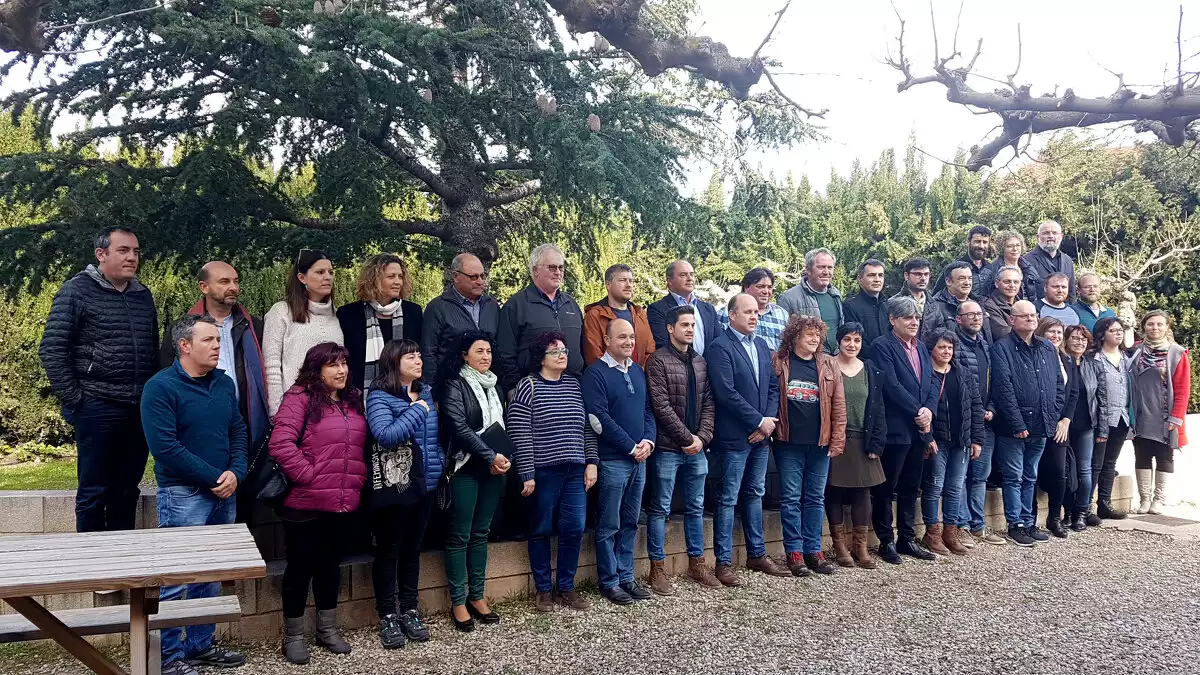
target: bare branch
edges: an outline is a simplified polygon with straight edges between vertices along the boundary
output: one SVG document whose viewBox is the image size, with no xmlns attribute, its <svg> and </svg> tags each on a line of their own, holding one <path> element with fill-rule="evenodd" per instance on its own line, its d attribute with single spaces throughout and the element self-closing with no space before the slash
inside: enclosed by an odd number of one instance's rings
<svg viewBox="0 0 1200 675">
<path fill-rule="evenodd" d="M 381 228 L 396 230 L 408 234 L 421 234 L 440 238 L 446 235 L 445 229 L 440 221 L 416 220 L 398 220 L 384 219 L 378 222 Z M 302 228 L 330 231 L 350 227 L 349 223 L 334 219 L 307 218 L 285 213 L 281 213 L 274 216 L 277 220 L 295 225 Z"/>
<path fill-rule="evenodd" d="M 1177 50 L 1178 54 L 1177 71 L 1176 94 L 1183 95 L 1183 72 L 1182 41 L 1183 5 L 1181 4 L 1179 8 L 1179 17 L 1177 29 Z"/>
<path fill-rule="evenodd" d="M 770 29 L 762 41 L 750 57 L 751 61 L 758 59 L 759 55 L 764 47 L 768 44 L 774 32 L 780 23 L 784 15 L 790 6 L 792 0 L 787 0 L 783 7 L 776 13 L 776 17 L 774 22 Z"/>
<path fill-rule="evenodd" d="M 764 69 L 763 72 L 769 83 L 780 96 L 785 101 L 793 107 L 807 116 L 821 118 L 829 111 L 827 108 L 817 111 L 811 110 L 801 105 L 785 94 L 774 79 L 770 71 Z"/>
<path fill-rule="evenodd" d="M 165 3 L 159 3 L 152 6 L 123 12 L 98 19 L 95 20 L 61 24 L 46 27 L 45 30 L 49 32 L 101 24 L 112 20 L 141 13 L 148 12 L 163 8 L 167 6 Z"/>
<path fill-rule="evenodd" d="M 538 179 L 534 179 L 509 188 L 499 190 L 488 195 L 484 200 L 485 206 L 490 207 L 500 206 L 518 201 L 537 193 L 541 188 L 541 181 Z"/>
<path fill-rule="evenodd" d="M 1019 72 L 1022 64 L 1023 48 L 1023 43 L 1020 22 L 1017 26 L 1018 51 L 1017 62 L 1013 72 L 1008 77 L 1007 82 L 1014 92 L 1018 89 L 1014 81 Z M 966 70 L 970 71 L 976 62 L 973 58 Z"/>
</svg>

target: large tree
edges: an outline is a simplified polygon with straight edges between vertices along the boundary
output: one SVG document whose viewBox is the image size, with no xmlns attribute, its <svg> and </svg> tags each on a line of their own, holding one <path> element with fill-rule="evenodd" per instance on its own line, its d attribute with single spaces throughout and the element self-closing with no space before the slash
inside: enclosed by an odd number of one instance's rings
<svg viewBox="0 0 1200 675">
<path fill-rule="evenodd" d="M 18 63 L 31 68 L 30 84 L 0 103 L 18 114 L 28 105 L 37 112 L 45 139 L 56 121 L 75 119 L 84 129 L 63 136 L 62 146 L 0 160 L 0 190 L 13 200 L 55 201 L 66 193 L 88 199 L 60 202 L 56 218 L 7 235 L 35 234 L 43 249 L 64 231 L 117 222 L 168 228 L 168 237 L 219 229 L 237 240 L 288 230 L 358 231 L 379 240 L 414 234 L 433 236 L 449 250 L 471 250 L 490 262 L 502 237 L 563 204 L 587 218 L 621 209 L 635 214 L 647 232 L 670 226 L 683 204 L 676 189 L 684 157 L 713 152 L 722 123 L 736 125 L 736 138 L 780 146 L 809 136 L 808 112 L 773 87 L 763 49 L 736 58 L 720 43 L 687 32 L 692 0 L 287 0 L 267 6 L 245 0 L 39 0 L 12 0 L 0 6 L 0 49 L 10 50 L 0 75 L 9 76 Z M 306 166 L 315 170 L 316 189 L 302 198 L 285 187 Z M 563 33 L 587 33 L 580 48 Z"/>
</svg>

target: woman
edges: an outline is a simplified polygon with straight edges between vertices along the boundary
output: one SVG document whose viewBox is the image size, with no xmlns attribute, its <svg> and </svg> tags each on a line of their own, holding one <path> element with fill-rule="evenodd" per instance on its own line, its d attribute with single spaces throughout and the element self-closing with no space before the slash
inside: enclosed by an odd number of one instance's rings
<svg viewBox="0 0 1200 675">
<path fill-rule="evenodd" d="M 419 305 L 405 300 L 411 292 L 411 283 L 405 263 L 394 254 L 385 253 L 370 257 L 361 268 L 356 283 L 356 301 L 339 307 L 336 313 L 350 355 L 349 363 L 354 384 L 361 389 L 369 390 L 378 370 L 378 365 L 384 345 L 393 340 L 405 339 L 420 343 L 422 327 L 422 311 Z"/>
<path fill-rule="evenodd" d="M 1169 316 L 1160 309 L 1147 312 L 1141 322 L 1143 340 L 1131 356 L 1132 400 L 1134 412 L 1133 437 L 1136 477 L 1140 499 L 1138 513 L 1160 514 L 1165 505 L 1170 476 L 1174 471 L 1173 452 L 1187 444 L 1184 422 L 1190 395 L 1190 364 L 1188 351 L 1174 342 Z"/>
<path fill-rule="evenodd" d="M 846 429 L 845 452 L 830 459 L 829 476 L 825 494 L 825 508 L 834 547 L 836 563 L 845 567 L 857 566 L 867 569 L 875 569 L 876 565 L 867 548 L 869 530 L 871 523 L 870 487 L 884 483 L 885 477 L 880 459 L 886 440 L 886 422 L 879 375 L 871 362 L 858 359 L 862 348 L 864 328 L 861 323 L 849 322 L 840 327 L 836 335 L 840 347 L 836 362 L 842 376 L 846 413 Z M 844 525 L 843 506 L 850 506 L 853 529 L 853 548 L 848 547 L 849 531 Z"/>
<path fill-rule="evenodd" d="M 1037 293 L 1042 281 L 1033 267 L 1022 258 L 1025 252 L 1025 240 L 1021 234 L 1011 231 L 1004 231 L 995 236 L 995 244 L 998 254 L 995 260 L 983 268 L 980 273 L 981 279 L 978 287 L 981 295 L 987 297 L 995 288 L 995 280 L 1001 268 L 1007 266 L 1017 267 L 1022 272 L 1022 283 L 1017 298 L 1032 301 L 1039 297 Z"/>
<path fill-rule="evenodd" d="M 1055 435 L 1048 439 L 1040 461 L 1038 473 L 1038 484 L 1047 495 L 1048 511 L 1045 522 L 1046 530 L 1058 538 L 1067 538 L 1067 533 L 1061 521 L 1062 508 L 1073 471 L 1074 456 L 1069 443 L 1072 419 L 1079 399 L 1080 373 L 1074 362 L 1064 351 L 1064 326 L 1058 319 L 1050 317 L 1041 318 L 1035 334 L 1048 340 L 1058 351 L 1060 359 L 1060 368 L 1065 384 L 1064 402 L 1059 414 Z M 1037 505 L 1035 500 L 1035 522 Z"/>
<path fill-rule="evenodd" d="M 1096 321 L 1092 357 L 1095 363 L 1099 377 L 1103 380 L 1099 385 L 1106 393 L 1100 412 L 1102 418 L 1100 426 L 1107 426 L 1107 432 L 1102 436 L 1096 436 L 1092 464 L 1092 473 L 1097 489 L 1097 514 L 1100 519 L 1124 519 L 1127 514 L 1116 510 L 1111 501 L 1112 490 L 1116 475 L 1116 465 L 1121 451 L 1130 429 L 1130 362 L 1121 347 L 1125 337 L 1126 328 L 1119 318 L 1107 317 Z"/>
<path fill-rule="evenodd" d="M 263 346 L 268 394 L 269 415 L 273 418 L 278 410 L 284 394 L 294 383 L 310 348 L 323 342 L 332 342 L 338 345 L 344 344 L 342 331 L 333 311 L 333 266 L 327 255 L 318 250 L 302 249 L 286 285 L 285 300 L 275 303 L 264 317 Z"/>
<path fill-rule="evenodd" d="M 780 511 L 788 567 L 794 576 L 805 577 L 812 573 L 833 574 L 835 567 L 824 558 L 821 550 L 824 513 L 824 493 L 828 477 L 830 458 L 841 455 L 845 448 L 847 415 L 841 371 L 833 357 L 822 353 L 828 330 L 820 318 L 797 314 L 790 318 L 780 337 L 780 345 L 773 357 L 773 366 L 781 394 L 773 450 L 781 486 Z"/>
<path fill-rule="evenodd" d="M 1086 356 L 1093 340 L 1092 333 L 1082 324 L 1067 327 L 1064 332 L 1062 351 L 1078 373 L 1078 396 L 1068 431 L 1069 448 L 1074 458 L 1074 490 L 1069 484 L 1073 481 L 1068 480 L 1067 492 L 1064 496 L 1064 504 L 1072 530 L 1079 532 L 1094 524 L 1088 521 L 1093 480 L 1092 465 L 1095 438 L 1104 436 L 1108 432 L 1107 422 L 1101 412 L 1106 400 L 1106 393 L 1102 386 L 1103 380 L 1098 369 L 1100 364 Z"/>
<path fill-rule="evenodd" d="M 569 352 L 564 334 L 556 332 L 544 332 L 535 337 L 529 348 L 529 362 L 534 372 L 518 381 L 509 411 L 508 429 L 515 451 L 513 461 L 522 484 L 521 496 L 532 499 L 528 551 L 536 592 L 535 607 L 540 612 L 553 612 L 555 602 L 576 610 L 588 610 L 588 604 L 575 590 L 575 578 L 585 525 L 586 493 L 596 482 L 598 457 L 595 434 L 585 433 L 586 415 L 579 379 L 566 373 Z M 556 511 L 558 516 L 557 591 L 553 592 L 550 541 Z"/>
<path fill-rule="evenodd" d="M 468 632 L 474 629 L 474 618 L 485 624 L 497 624 L 501 618 L 490 609 L 484 594 L 490 525 L 503 491 L 504 475 L 511 466 L 511 459 L 488 445 L 481 435 L 494 425 L 504 428 L 504 410 L 501 396 L 497 389 L 497 376 L 490 370 L 492 363 L 492 345 L 489 333 L 474 331 L 462 335 L 455 350 L 448 354 L 445 362 L 447 370 L 440 402 L 441 425 L 448 430 L 448 451 L 451 475 L 449 517 L 444 553 L 445 570 L 450 592 L 454 625 L 461 631 Z"/>
<path fill-rule="evenodd" d="M 281 590 L 285 629 L 282 648 L 285 659 L 294 664 L 306 664 L 310 659 L 304 636 L 305 609 L 311 584 L 317 612 L 316 636 L 318 644 L 335 653 L 344 654 L 351 651 L 336 625 L 341 559 L 344 549 L 344 535 L 351 527 L 351 513 L 357 510 L 367 471 L 362 455 L 367 436 L 367 422 L 361 411 L 362 393 L 349 383 L 345 348 L 328 341 L 311 347 L 305 356 L 294 385 L 283 395 L 274 423 L 268 450 L 292 485 L 278 513 L 283 525 L 287 564 Z"/>
<path fill-rule="evenodd" d="M 958 341 L 955 334 L 944 328 L 932 331 L 926 338 L 939 395 L 931 432 L 921 437 L 927 444 L 922 478 L 921 509 L 926 530 L 922 542 L 931 552 L 942 555 L 966 555 L 968 549 L 963 546 L 957 524 L 964 497 L 966 470 L 970 460 L 979 457 L 984 439 L 984 412 L 978 388 L 971 371 L 954 359 Z M 939 505 L 942 515 L 939 523 Z"/>
<path fill-rule="evenodd" d="M 417 599 L 421 545 L 436 497 L 438 484 L 445 470 L 446 461 L 439 442 L 438 417 L 430 388 L 422 383 L 423 367 L 419 344 L 410 340 L 391 340 L 381 351 L 375 385 L 367 397 L 367 417 L 372 435 L 378 443 L 371 458 L 372 465 L 381 467 L 381 478 L 372 480 L 370 525 L 376 541 L 372 573 L 381 644 L 386 649 L 402 648 L 407 640 L 422 642 L 429 639 L 429 631 L 418 610 Z"/>
</svg>

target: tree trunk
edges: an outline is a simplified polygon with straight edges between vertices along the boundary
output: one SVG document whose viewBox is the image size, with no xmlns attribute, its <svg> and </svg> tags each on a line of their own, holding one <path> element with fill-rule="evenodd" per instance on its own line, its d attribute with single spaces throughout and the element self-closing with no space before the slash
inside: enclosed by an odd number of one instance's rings
<svg viewBox="0 0 1200 675">
<path fill-rule="evenodd" d="M 485 268 L 489 268 L 498 254 L 498 240 L 502 234 L 495 222 L 489 215 L 480 195 L 447 209 L 442 216 L 445 228 L 444 245 L 457 253 L 468 252 L 478 256 Z"/>
</svg>

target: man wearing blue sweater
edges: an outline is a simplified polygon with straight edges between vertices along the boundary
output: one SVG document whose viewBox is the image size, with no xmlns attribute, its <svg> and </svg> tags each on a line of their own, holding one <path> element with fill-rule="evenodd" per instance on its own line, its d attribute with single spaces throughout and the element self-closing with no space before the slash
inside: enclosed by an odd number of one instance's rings
<svg viewBox="0 0 1200 675">
<path fill-rule="evenodd" d="M 220 329 L 212 317 L 187 315 L 171 326 L 171 336 L 179 358 L 150 379 L 145 387 L 140 407 L 144 433 L 155 463 L 159 528 L 232 524 L 236 514 L 235 491 L 247 473 L 247 430 L 239 408 L 233 381 L 218 368 L 220 349 L 233 347 L 220 344 Z M 235 667 L 245 664 L 244 656 L 213 644 L 214 625 L 191 626 L 184 641 L 180 627 L 162 630 L 162 675 L 196 675 L 196 665 Z M 220 593 L 219 582 L 166 587 L 161 590 L 161 600 L 213 597 Z"/>
<path fill-rule="evenodd" d="M 634 327 L 625 319 L 614 319 L 609 323 L 604 340 L 606 351 L 584 374 L 583 395 L 590 425 L 597 435 L 599 460 L 597 525 L 595 539 L 598 578 L 602 596 L 620 606 L 651 598 L 650 593 L 635 581 L 633 557 L 645 478 L 645 462 L 654 448 L 656 425 L 648 400 L 644 370 L 632 360 L 636 340 Z"/>
</svg>

